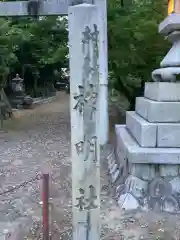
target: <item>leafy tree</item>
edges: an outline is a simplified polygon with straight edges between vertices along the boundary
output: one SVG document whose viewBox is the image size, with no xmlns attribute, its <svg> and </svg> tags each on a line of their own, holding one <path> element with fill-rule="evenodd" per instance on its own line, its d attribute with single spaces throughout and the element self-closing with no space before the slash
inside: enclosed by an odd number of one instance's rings
<svg viewBox="0 0 180 240">
<path fill-rule="evenodd" d="M 0 18 L 0 84 L 5 86 L 9 77 L 10 80 L 18 72 L 25 80 L 26 88 L 40 87 L 44 86 L 44 83 L 53 83 L 56 76 L 61 76 L 61 68 L 68 67 L 68 60 L 67 56 L 68 52 L 67 42 L 68 38 L 67 29 L 67 18 L 51 17 L 42 17 L 35 21 L 33 18 L 20 18 Z"/>
<path fill-rule="evenodd" d="M 165 18 L 167 10 L 166 2 L 163 0 L 139 0 L 135 1 L 129 0 L 124 1 L 114 0 L 110 0 L 108 7 L 108 32 L 109 54 L 110 86 L 126 96 L 130 103 L 130 109 L 134 109 L 135 97 L 141 94 L 144 86 L 144 82 L 151 81 L 151 74 L 152 70 L 159 67 L 160 60 L 163 58 L 167 50 L 168 44 L 158 32 L 158 24 Z"/>
<path fill-rule="evenodd" d="M 19 62 L 16 66 L 16 70 L 20 70 L 25 76 L 25 82 L 28 87 L 32 87 L 32 85 L 39 85 L 43 86 L 44 82 L 53 82 L 55 77 L 54 71 L 61 71 L 61 67 L 67 67 L 67 55 L 68 51 L 67 44 L 67 21 L 65 18 L 51 17 L 42 17 L 40 21 L 35 21 L 31 19 L 23 19 L 18 21 L 17 26 L 18 26 L 28 32 L 30 37 L 27 40 L 20 42 L 19 47 L 15 53 L 18 58 Z"/>
</svg>

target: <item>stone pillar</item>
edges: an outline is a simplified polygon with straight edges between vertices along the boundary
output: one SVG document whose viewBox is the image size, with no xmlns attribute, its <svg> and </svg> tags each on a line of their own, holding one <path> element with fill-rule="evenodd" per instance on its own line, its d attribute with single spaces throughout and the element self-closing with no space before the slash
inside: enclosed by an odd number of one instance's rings
<svg viewBox="0 0 180 240">
<path fill-rule="evenodd" d="M 126 125 L 116 125 L 116 142 L 115 151 L 108 157 L 109 169 L 113 181 L 117 186 L 117 197 L 119 206 L 126 209 L 136 209 L 138 208 L 163 211 L 174 213 L 180 212 L 179 198 L 180 190 L 180 99 L 180 82 L 176 82 L 180 71 L 180 14 L 174 13 L 166 18 L 159 26 L 159 32 L 164 35 L 174 44 L 161 63 L 161 68 L 157 69 L 152 72 L 152 77 L 155 82 L 145 84 L 145 88 L 144 97 L 140 97 L 136 98 L 136 104 L 135 111 L 126 113 Z"/>
<path fill-rule="evenodd" d="M 100 148 L 98 131 L 99 123 L 99 48 L 99 12 L 97 6 L 88 4 L 81 4 L 75 6 L 69 7 L 68 20 L 69 18 L 69 44 L 70 66 L 70 87 L 71 115 L 71 147 L 72 169 L 73 216 L 73 240 L 87 239 L 100 240 Z"/>
<path fill-rule="evenodd" d="M 154 81 L 167 82 L 175 82 L 176 80 L 176 76 L 180 74 L 180 66 L 179 68 L 180 62 L 180 14 L 174 13 L 170 15 L 159 25 L 159 32 L 165 36 L 173 45 L 161 63 L 161 68 L 156 70 L 152 72 L 152 77 Z"/>
<path fill-rule="evenodd" d="M 99 128 L 100 134 L 100 145 L 104 145 L 108 142 L 109 138 L 109 126 L 108 105 L 108 49 L 107 44 L 108 46 L 107 39 L 107 1 L 105 0 L 95 0 L 94 2 L 96 6 L 98 6 L 100 14 L 100 21 L 99 25 L 101 30 L 100 29 L 100 34 L 99 39 L 100 37 L 100 43 L 99 48 L 100 46 L 99 52 L 100 52 L 99 57 L 99 61 L 100 81 L 100 103 L 101 101 L 100 116 Z"/>
</svg>

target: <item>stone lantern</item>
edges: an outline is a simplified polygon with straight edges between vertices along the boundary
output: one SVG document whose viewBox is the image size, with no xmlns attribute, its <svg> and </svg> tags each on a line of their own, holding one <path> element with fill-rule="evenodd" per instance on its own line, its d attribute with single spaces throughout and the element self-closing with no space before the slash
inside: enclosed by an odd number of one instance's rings
<svg viewBox="0 0 180 240">
<path fill-rule="evenodd" d="M 169 15 L 159 26 L 159 33 L 160 33 L 166 37 L 166 39 L 172 42 L 172 47 L 162 61 L 161 60 L 160 66 L 161 68 L 156 70 L 152 72 L 152 77 L 154 81 L 162 82 L 176 82 L 177 78 L 178 77 L 176 76 L 180 74 L 180 0 L 171 0 L 169 1 L 168 10 Z"/>
<path fill-rule="evenodd" d="M 33 104 L 33 99 L 25 94 L 24 86 L 23 82 L 25 81 L 21 78 L 20 78 L 19 74 L 16 74 L 16 77 L 12 79 L 11 85 L 12 91 L 13 92 L 11 96 L 10 97 L 10 102 L 12 106 L 13 107 L 17 108 L 28 107 Z"/>
<path fill-rule="evenodd" d="M 12 79 L 12 87 L 13 91 L 17 93 L 18 92 L 19 92 L 23 93 L 24 91 L 23 82 L 25 81 L 21 78 L 20 78 L 19 74 L 16 74 L 16 77 Z"/>
<path fill-rule="evenodd" d="M 153 71 L 152 76 L 153 82 L 145 83 L 144 97 L 137 97 L 135 111 L 126 113 L 126 125 L 115 125 L 116 135 L 116 140 L 115 151 L 108 157 L 109 169 L 114 184 L 116 184 L 116 195 L 118 200 L 119 206 L 128 210 L 137 208 L 170 212 L 175 213 L 180 212 L 180 204 L 179 200 L 180 188 L 180 83 L 177 78 L 180 74 L 180 0 L 169 1 L 169 6 L 168 10 L 169 14 L 159 26 L 159 33 L 164 35 L 172 44 L 171 48 L 160 64 L 160 68 Z"/>
</svg>

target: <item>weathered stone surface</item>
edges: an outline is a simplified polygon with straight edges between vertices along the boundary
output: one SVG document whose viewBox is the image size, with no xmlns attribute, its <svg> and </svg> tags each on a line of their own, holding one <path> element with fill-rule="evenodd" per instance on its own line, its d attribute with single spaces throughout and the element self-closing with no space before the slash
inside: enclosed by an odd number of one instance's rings
<svg viewBox="0 0 180 240">
<path fill-rule="evenodd" d="M 117 145 L 118 149 L 117 152 L 118 150 L 118 156 L 117 154 L 116 159 L 120 173 L 122 183 L 123 182 L 127 176 L 128 172 L 128 164 L 126 150 L 125 148 L 124 151 L 121 151 L 119 150 L 123 148 L 119 148 L 119 145 Z"/>
<path fill-rule="evenodd" d="M 157 148 L 157 156 L 154 151 L 155 148 L 143 148 L 139 147 L 137 143 L 137 147 L 134 147 L 133 141 L 135 141 L 127 130 L 125 126 L 116 126 L 117 132 L 122 138 L 119 142 L 121 142 L 123 138 L 125 143 L 131 142 L 123 147 L 127 149 L 123 151 L 127 153 L 128 169 L 129 176 L 124 180 L 120 183 L 123 183 L 116 188 L 116 196 L 118 199 L 118 205 L 122 208 L 126 210 L 131 210 L 139 208 L 146 211 L 151 210 L 159 212 L 165 211 L 163 212 L 175 213 L 179 212 L 180 208 L 179 207 L 178 197 L 180 193 L 180 186 L 179 169 L 180 163 L 175 164 L 171 162 L 173 154 L 168 156 L 168 161 L 164 161 L 167 153 L 164 155 L 166 149 L 172 153 L 172 150 L 175 154 L 175 150 L 179 152 L 179 149 L 171 149 L 167 149 Z M 133 153 L 138 152 L 137 163 L 141 159 L 144 164 L 136 163 L 132 163 L 130 155 Z M 150 159 L 156 161 L 150 164 L 145 160 L 149 158 L 149 154 L 151 155 Z M 143 155 L 139 154 L 140 153 L 139 149 L 143 150 Z M 160 153 L 162 159 L 158 159 Z M 160 160 L 157 165 L 157 159 Z M 119 175 L 119 179 L 121 179 L 121 175 Z M 178 161 L 178 156 L 176 160 Z"/>
<path fill-rule="evenodd" d="M 175 75 L 171 77 L 172 81 L 175 81 L 177 76 L 180 74 L 180 67 L 179 69 L 180 57 L 179 58 L 180 50 L 179 51 L 180 44 L 180 40 L 178 39 L 173 45 L 167 54 L 163 59 L 160 64 L 160 65 L 162 69 L 169 68 L 168 70 L 169 74 L 173 73 L 171 74 Z M 166 70 L 165 73 L 166 74 L 167 74 Z"/>
<path fill-rule="evenodd" d="M 116 163 L 114 159 L 108 166 L 108 167 L 110 171 L 111 174 L 111 169 L 113 168 Z"/>
<path fill-rule="evenodd" d="M 126 112 L 126 126 L 132 135 L 137 141 L 141 147 L 155 147 L 156 145 L 156 131 L 157 127 L 156 124 L 150 123 L 142 118 L 133 111 L 131 112 L 127 111 L 129 112 Z"/>
<path fill-rule="evenodd" d="M 116 165 L 118 164 L 114 164 L 110 169 L 110 174 L 111 174 L 115 172 L 118 166 Z"/>
<path fill-rule="evenodd" d="M 137 199 L 130 193 L 126 193 L 124 194 L 119 197 L 118 204 L 122 209 L 129 210 L 134 210 L 140 207 L 140 206 Z"/>
<path fill-rule="evenodd" d="M 120 174 L 120 173 L 119 169 L 116 169 L 116 171 L 112 173 L 112 183 L 114 183 L 118 178 Z"/>
<path fill-rule="evenodd" d="M 140 198 L 144 196 L 144 193 L 148 192 L 147 191 L 148 184 L 147 182 L 140 179 L 134 176 L 130 175 L 130 177 L 129 175 L 125 182 L 125 191 L 128 192 L 132 193 L 134 197 Z"/>
<path fill-rule="evenodd" d="M 179 14 L 175 13 L 172 14 L 168 16 L 160 23 L 159 28 L 159 32 L 164 35 L 167 35 L 172 32 L 180 29 L 180 21 Z"/>
<path fill-rule="evenodd" d="M 177 67 L 168 67 L 171 66 L 171 63 L 174 64 L 178 65 L 177 62 L 175 62 L 171 61 L 172 57 L 172 52 L 170 56 L 169 55 L 171 51 L 167 54 L 167 55 L 163 60 L 161 63 L 161 67 L 163 68 L 156 69 L 153 71 L 151 75 L 154 82 L 176 82 L 177 79 L 180 74 L 180 67 L 176 66 Z M 174 52 L 177 49 L 173 49 Z"/>
<path fill-rule="evenodd" d="M 171 184 L 169 183 L 167 179 L 159 177 L 158 177 L 154 179 L 149 183 L 148 190 L 148 195 L 153 198 L 162 198 L 170 196 L 172 192 Z"/>
<path fill-rule="evenodd" d="M 152 100 L 159 101 L 169 101 L 171 102 L 180 101 L 180 84 L 179 82 L 175 83 L 163 82 L 158 82 L 150 83 L 152 82 L 149 82 L 145 83 L 145 88 L 144 97 Z"/>
<path fill-rule="evenodd" d="M 162 208 L 161 210 L 165 212 L 173 213 L 177 213 L 179 210 L 179 206 L 178 202 L 175 197 L 171 196 L 168 197 L 163 200 Z"/>
<path fill-rule="evenodd" d="M 155 123 L 160 122 L 164 123 L 164 122 L 168 123 L 169 122 L 180 122 L 180 102 L 159 102 L 148 99 L 141 97 L 137 97 L 136 100 L 136 106 L 135 110 L 137 114 L 138 114 L 142 117 L 150 122 Z"/>
<path fill-rule="evenodd" d="M 180 194 L 180 176 L 177 177 L 170 181 L 170 183 L 172 187 L 172 191 L 173 193 L 177 193 Z"/>
<path fill-rule="evenodd" d="M 159 165 L 159 175 L 163 177 L 169 177 L 167 176 L 176 177 L 178 175 L 179 167 L 179 165 L 174 165 L 168 164 L 170 165 Z"/>
<path fill-rule="evenodd" d="M 179 148 L 180 146 L 180 123 L 169 123 L 165 124 L 158 124 L 157 131 L 157 147 L 172 147 Z"/>
<path fill-rule="evenodd" d="M 121 184 L 117 186 L 116 189 L 116 198 L 119 198 L 120 195 L 123 194 L 123 193 L 125 186 L 124 184 Z"/>
<path fill-rule="evenodd" d="M 126 158 L 126 151 L 125 153 L 126 149 L 125 147 L 124 150 L 125 151 L 121 151 L 122 148 L 118 145 L 117 147 L 117 151 L 116 158 L 117 158 L 119 162 L 123 161 L 124 158 Z"/>
<path fill-rule="evenodd" d="M 125 153 L 126 151 L 126 156 L 130 164 L 131 163 L 135 163 L 154 164 L 180 164 L 180 148 L 141 148 L 137 143 L 132 137 L 128 131 L 127 132 L 126 126 L 122 125 L 116 125 L 116 138 L 118 139 L 119 143 L 122 143 Z"/>
<path fill-rule="evenodd" d="M 148 181 L 152 181 L 150 180 L 154 179 L 155 175 L 155 166 L 152 164 L 129 164 L 129 171 L 132 175 L 137 177 L 143 180 Z"/>
<path fill-rule="evenodd" d="M 150 182 L 148 190 L 148 208 L 153 210 L 156 211 L 164 211 L 168 212 L 175 213 L 178 211 L 179 211 L 179 206 L 178 202 L 175 197 L 172 196 L 172 185 L 169 183 L 167 178 L 162 178 L 158 177 L 160 178 L 155 178 L 154 180 Z"/>
<path fill-rule="evenodd" d="M 128 151 L 127 146 L 127 142 L 129 146 L 130 147 L 135 147 L 137 146 L 137 142 L 135 142 L 131 135 L 127 132 L 127 130 L 126 125 L 115 125 L 116 139 L 118 149 L 119 147 L 120 152 L 124 154 L 125 155 L 126 155 Z M 124 131 L 128 134 L 124 134 L 121 132 L 123 131 L 124 133 Z M 123 138 L 118 136 L 121 136 L 123 134 Z"/>
<path fill-rule="evenodd" d="M 108 163 L 109 165 L 115 160 L 114 151 L 112 151 L 107 157 Z"/>
</svg>

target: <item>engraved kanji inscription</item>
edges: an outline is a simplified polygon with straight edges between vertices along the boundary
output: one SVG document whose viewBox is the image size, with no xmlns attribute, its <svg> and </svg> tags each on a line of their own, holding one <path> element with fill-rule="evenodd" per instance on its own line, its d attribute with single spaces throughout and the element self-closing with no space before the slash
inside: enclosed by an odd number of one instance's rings
<svg viewBox="0 0 180 240">
<path fill-rule="evenodd" d="M 87 143 L 86 148 L 87 146 L 86 152 L 86 156 L 84 160 L 85 161 L 89 160 L 95 163 L 96 161 L 97 163 L 97 145 L 96 147 L 97 141 L 97 137 L 95 136 L 93 136 L 91 140 L 87 140 Z"/>
<path fill-rule="evenodd" d="M 79 191 L 81 195 L 81 196 L 75 199 L 79 202 L 74 206 L 77 207 L 80 211 L 84 210 L 84 209 L 86 205 L 86 201 L 84 195 L 85 192 L 84 189 L 80 188 Z"/>
<path fill-rule="evenodd" d="M 88 102 L 92 105 L 95 105 L 97 103 L 97 99 L 98 95 L 97 92 L 94 91 L 92 85 L 93 84 L 89 84 L 89 92 L 88 90 L 89 94 L 86 98 L 85 98 L 87 102 Z"/>
<path fill-rule="evenodd" d="M 97 103 L 98 94 L 95 92 L 94 91 L 90 97 L 90 104 L 89 105 L 91 106 L 91 110 L 90 119 L 93 120 L 93 117 L 96 111 L 97 107 L 96 105 Z"/>
<path fill-rule="evenodd" d="M 91 33 L 91 29 L 87 26 L 86 25 L 85 30 L 83 33 L 82 46 L 82 50 L 84 55 L 83 72 L 82 81 L 83 79 L 83 85 L 86 90 L 87 84 L 88 84 L 91 72 L 91 64 L 90 49 Z"/>
<path fill-rule="evenodd" d="M 86 205 L 85 209 L 89 210 L 92 209 L 96 209 L 98 207 L 95 203 L 95 201 L 97 198 L 97 196 L 95 194 L 95 187 L 92 185 L 89 186 L 90 194 L 88 199 L 86 199 L 86 200 L 88 204 Z"/>
<path fill-rule="evenodd" d="M 77 153 L 79 156 L 82 152 L 83 154 L 84 148 L 84 141 L 79 141 L 79 142 L 75 144 Z"/>
<path fill-rule="evenodd" d="M 97 29 L 97 25 L 94 24 L 94 29 L 92 33 L 91 31 L 92 46 L 93 50 L 91 60 L 91 79 L 90 81 L 93 86 L 93 90 L 91 96 L 91 112 L 90 119 L 93 120 L 97 107 L 98 101 L 97 103 L 99 88 L 99 70 L 98 57 L 99 53 L 98 48 L 98 38 L 99 32 Z"/>
<path fill-rule="evenodd" d="M 90 84 L 89 83 L 89 87 L 87 93 L 88 91 L 88 94 L 85 99 L 86 99 L 86 103 L 87 102 L 89 107 L 91 107 L 90 118 L 92 121 L 96 110 L 96 106 L 98 97 L 98 95 L 96 91 L 96 85 Z"/>
<path fill-rule="evenodd" d="M 88 83 L 90 80 L 90 75 L 92 71 L 92 69 L 90 63 L 91 63 L 90 59 L 89 54 L 88 54 L 84 56 L 83 70 L 83 74 L 82 78 L 84 87 L 86 88 L 88 84 Z"/>
<path fill-rule="evenodd" d="M 74 206 L 76 207 L 80 210 L 78 211 L 87 210 L 96 209 L 98 207 L 95 203 L 95 201 L 97 198 L 96 194 L 95 193 L 95 187 L 93 185 L 89 185 L 89 189 L 90 195 L 89 193 L 89 198 L 86 198 L 86 200 L 84 195 L 85 193 L 84 189 L 80 188 L 79 191 L 81 195 L 80 197 L 76 198 L 76 199 L 78 203 Z"/>
<path fill-rule="evenodd" d="M 93 162 L 97 162 L 97 145 L 96 147 L 97 141 L 97 137 L 95 136 L 93 137 L 92 138 L 90 142 L 89 140 L 89 146 L 90 154 L 92 154 L 92 160 Z"/>
<path fill-rule="evenodd" d="M 74 98 L 77 102 L 74 107 L 73 109 L 78 110 L 79 110 L 79 112 L 81 115 L 84 111 L 84 106 L 87 101 L 84 96 L 84 87 L 80 85 L 78 86 L 79 90 L 79 94 L 74 96 Z"/>
<path fill-rule="evenodd" d="M 98 54 L 99 56 L 98 47 L 98 41 L 99 31 L 97 30 L 97 26 L 98 25 L 94 24 L 94 30 L 91 34 L 91 37 L 93 45 L 93 68 L 96 69 L 97 69 L 98 65 Z"/>
<path fill-rule="evenodd" d="M 95 43 L 99 42 L 98 41 L 98 38 L 99 32 L 96 24 L 93 25 L 94 31 L 90 33 L 92 41 Z"/>
</svg>

